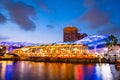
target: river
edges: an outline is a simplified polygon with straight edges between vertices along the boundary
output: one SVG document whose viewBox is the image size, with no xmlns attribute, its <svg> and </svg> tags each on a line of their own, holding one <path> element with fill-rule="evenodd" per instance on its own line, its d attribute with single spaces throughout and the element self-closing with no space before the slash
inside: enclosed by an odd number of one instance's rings
<svg viewBox="0 0 120 80">
<path fill-rule="evenodd" d="M 68 63 L 54 63 L 46 62 L 48 63 L 43 62 L 39 62 L 25 61 L 19 61 L 15 62 L 11 61 L 0 61 L 0 80 L 120 80 L 120 71 L 116 70 L 115 65 L 113 64 L 109 64 L 105 63 L 97 64 L 84 64 Z"/>
</svg>

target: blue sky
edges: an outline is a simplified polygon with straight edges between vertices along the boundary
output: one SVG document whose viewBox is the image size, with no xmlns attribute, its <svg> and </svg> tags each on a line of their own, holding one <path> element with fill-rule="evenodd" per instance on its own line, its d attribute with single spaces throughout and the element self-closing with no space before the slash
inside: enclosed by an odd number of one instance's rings
<svg viewBox="0 0 120 80">
<path fill-rule="evenodd" d="M 109 34 L 107 35 L 114 34 L 119 40 L 119 44 L 120 42 L 120 15 L 119 17 L 120 11 L 120 0 L 0 0 L 0 41 L 14 41 L 25 42 L 44 43 L 51 43 L 56 42 L 63 41 L 63 28 L 69 25 L 72 25 L 78 28 L 80 33 L 87 33 L 88 35 L 99 34 Z"/>
</svg>

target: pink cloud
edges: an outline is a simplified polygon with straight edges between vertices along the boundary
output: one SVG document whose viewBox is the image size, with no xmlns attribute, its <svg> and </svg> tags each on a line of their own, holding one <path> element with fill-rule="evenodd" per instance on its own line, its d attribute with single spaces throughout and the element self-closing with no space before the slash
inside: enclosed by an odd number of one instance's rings
<svg viewBox="0 0 120 80">
<path fill-rule="evenodd" d="M 100 28 L 100 27 L 109 22 L 109 13 L 101 12 L 99 9 L 93 8 L 88 10 L 81 16 L 82 17 L 78 20 L 81 22 L 88 22 L 89 23 L 88 27 L 92 29 Z"/>
<path fill-rule="evenodd" d="M 93 29 L 97 29 L 102 27 L 110 22 L 111 17 L 111 13 L 106 10 L 101 9 L 101 5 L 104 4 L 104 5 L 108 3 L 105 3 L 109 0 L 100 0 L 102 1 L 96 0 L 86 0 L 83 2 L 83 6 L 86 8 L 86 12 L 85 12 L 77 18 L 77 21 L 80 23 L 87 23 L 88 28 Z"/>
<path fill-rule="evenodd" d="M 33 17 L 37 16 L 36 15 L 35 9 L 31 6 L 27 5 L 26 4 L 22 2 L 18 2 L 14 3 L 12 1 L 8 0 L 4 1 L 5 0 L 1 0 L 0 2 L 3 6 L 8 12 L 10 16 L 12 21 L 20 26 L 20 28 L 21 28 L 28 31 L 30 30 L 34 30 L 36 27 L 34 23 L 30 18 Z"/>
</svg>

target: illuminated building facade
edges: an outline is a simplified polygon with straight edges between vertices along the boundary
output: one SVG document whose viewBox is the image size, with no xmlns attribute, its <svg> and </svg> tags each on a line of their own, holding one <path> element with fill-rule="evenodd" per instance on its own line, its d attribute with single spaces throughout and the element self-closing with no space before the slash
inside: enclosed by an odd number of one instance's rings
<svg viewBox="0 0 120 80">
<path fill-rule="evenodd" d="M 46 45 L 34 46 L 29 47 L 31 46 L 27 47 L 28 46 L 25 47 L 13 50 L 10 52 L 16 54 L 21 57 L 74 57 L 74 56 L 78 57 L 84 54 L 87 54 L 88 52 L 88 47 L 81 44 L 50 44 Z"/>
<path fill-rule="evenodd" d="M 36 45 L 32 46 L 25 46 L 22 48 L 16 49 L 11 51 L 10 53 L 16 54 L 21 57 L 23 58 L 32 57 L 53 57 L 68 58 L 82 58 L 80 57 L 85 58 L 83 57 L 88 58 L 93 58 L 94 54 L 92 53 L 97 53 L 95 54 L 99 53 L 101 54 L 107 51 L 105 50 L 104 49 L 105 42 L 104 39 L 105 39 L 109 36 L 101 35 L 90 35 L 92 36 L 88 36 L 80 40 L 78 40 L 74 42 L 61 42 L 49 44 L 38 45 L 34 46 Z M 87 53 L 87 57 L 86 55 Z"/>
<path fill-rule="evenodd" d="M 63 31 L 64 40 L 62 41 L 67 42 L 73 42 L 77 40 L 79 40 L 87 36 L 87 34 L 86 33 L 80 34 L 82 33 L 78 33 L 78 29 L 76 27 L 70 26 L 68 26 L 64 28 Z"/>
</svg>

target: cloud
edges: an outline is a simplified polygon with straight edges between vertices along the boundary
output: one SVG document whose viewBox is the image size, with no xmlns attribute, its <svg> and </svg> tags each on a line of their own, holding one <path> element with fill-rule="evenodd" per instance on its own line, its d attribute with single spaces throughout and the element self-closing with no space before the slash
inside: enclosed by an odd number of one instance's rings
<svg viewBox="0 0 120 80">
<path fill-rule="evenodd" d="M 52 25 L 47 25 L 46 27 L 50 29 L 53 29 L 55 27 Z"/>
<path fill-rule="evenodd" d="M 40 9 L 41 7 L 44 11 L 49 12 L 49 8 L 48 7 L 45 3 L 41 2 L 39 2 Z"/>
<path fill-rule="evenodd" d="M 0 40 L 8 40 L 9 38 L 8 37 L 4 37 L 0 35 Z"/>
<path fill-rule="evenodd" d="M 114 25 L 115 24 L 111 24 L 111 25 L 103 29 L 98 31 L 97 33 L 100 34 L 104 34 L 111 35 L 111 34 L 115 35 L 118 39 L 118 43 L 120 43 L 120 26 L 116 26 L 116 24 Z"/>
<path fill-rule="evenodd" d="M 37 4 L 39 8 L 48 13 L 50 12 L 54 12 L 54 11 L 50 9 L 46 3 L 45 4 L 44 0 L 35 0 L 33 1 Z"/>
<path fill-rule="evenodd" d="M 103 30 L 99 31 L 99 33 L 106 34 L 113 34 L 120 33 L 120 27 L 113 27 L 111 28 L 106 28 Z"/>
<path fill-rule="evenodd" d="M 91 8 L 99 8 L 103 7 L 106 8 L 107 6 L 107 4 L 111 4 L 112 1 L 112 5 L 115 1 L 115 4 L 117 0 L 84 0 L 83 5 L 85 7 L 90 9 Z"/>
<path fill-rule="evenodd" d="M 0 23 L 5 23 L 7 19 L 6 18 L 3 14 L 0 13 Z"/>
<path fill-rule="evenodd" d="M 120 33 L 120 26 L 115 24 L 116 23 L 111 23 L 107 24 L 108 26 L 103 29 L 98 31 L 99 34 L 116 34 Z"/>
<path fill-rule="evenodd" d="M 4 0 L 6 1 L 2 0 L 0 2 L 3 6 L 8 12 L 10 16 L 12 21 L 20 26 L 20 28 L 21 28 L 27 31 L 31 30 L 35 30 L 36 27 L 34 23 L 31 18 L 34 17 L 36 17 L 36 13 L 34 8 L 33 7 L 26 4 L 22 2 L 16 2 L 16 3 L 9 0 Z"/>
<path fill-rule="evenodd" d="M 101 12 L 99 9 L 93 8 L 91 9 L 90 9 L 85 13 L 83 15 L 80 19 L 79 21 L 82 22 L 88 22 L 89 26 L 89 28 L 95 29 L 100 27 L 105 24 L 109 22 L 109 13 Z"/>
<path fill-rule="evenodd" d="M 87 9 L 86 10 L 82 15 L 83 16 L 80 15 L 77 19 L 78 22 L 81 23 L 87 23 L 88 25 L 87 24 L 88 28 L 92 29 L 96 29 L 100 28 L 109 23 L 111 18 L 112 18 L 111 13 L 108 9 L 107 11 L 108 7 L 108 4 L 111 4 L 107 1 L 109 0 L 86 0 L 83 2 L 83 6 Z"/>
</svg>

